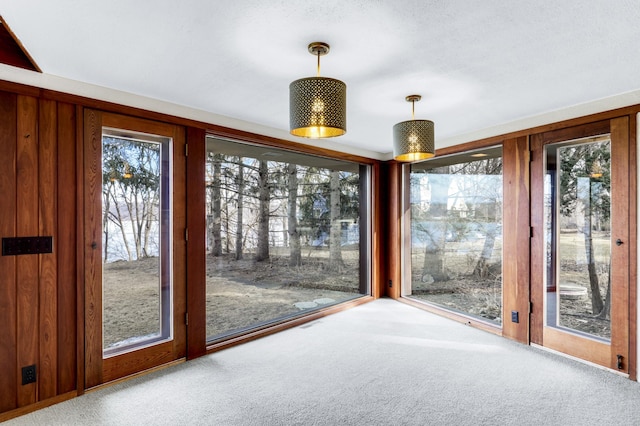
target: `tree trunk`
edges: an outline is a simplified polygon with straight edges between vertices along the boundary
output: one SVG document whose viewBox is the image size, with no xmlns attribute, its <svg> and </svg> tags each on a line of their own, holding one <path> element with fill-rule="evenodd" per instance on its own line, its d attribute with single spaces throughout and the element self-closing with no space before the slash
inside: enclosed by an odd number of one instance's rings
<svg viewBox="0 0 640 426">
<path fill-rule="evenodd" d="M 483 248 L 480 256 L 473 271 L 473 275 L 481 278 L 485 278 L 489 276 L 490 268 L 490 259 L 492 255 L 495 242 L 495 238 L 496 234 L 494 230 L 486 232 Z"/>
<path fill-rule="evenodd" d="M 212 240 L 211 256 L 222 256 L 221 220 L 221 156 L 218 154 L 214 154 L 213 163 L 213 180 L 211 190 L 211 197 L 212 201 L 211 208 L 212 219 L 211 230 L 211 242 Z"/>
<path fill-rule="evenodd" d="M 608 276 L 608 282 L 605 300 L 603 308 L 598 315 L 598 319 L 607 319 L 610 313 L 611 299 L 611 261 L 609 261 Z"/>
<path fill-rule="evenodd" d="M 119 204 L 115 194 L 112 191 L 111 195 L 114 205 L 116 212 L 115 218 L 116 220 L 116 224 L 120 229 L 123 242 L 126 252 L 128 261 L 133 261 L 132 256 L 127 237 L 125 232 L 122 214 L 120 208 L 120 204 Z"/>
<path fill-rule="evenodd" d="M 241 158 L 239 158 L 237 181 L 238 195 L 237 212 L 236 231 L 235 254 L 236 261 L 243 258 L 243 214 L 244 192 L 245 181 L 244 180 L 244 168 Z"/>
<path fill-rule="evenodd" d="M 497 226 L 496 222 L 497 216 L 496 202 L 494 205 L 490 207 L 486 218 L 487 222 L 485 228 L 485 238 L 484 245 L 477 263 L 472 274 L 478 277 L 485 278 L 489 276 L 490 259 L 493 253 L 497 230 Z"/>
<path fill-rule="evenodd" d="M 269 216 L 270 194 L 270 190 L 268 182 L 268 165 L 267 161 L 259 161 L 258 173 L 259 177 L 259 186 L 258 190 L 259 194 L 259 207 L 258 230 L 258 241 L 257 246 L 256 261 L 264 261 L 269 259 Z"/>
<path fill-rule="evenodd" d="M 110 238 L 108 226 L 109 222 L 110 202 L 110 195 L 113 185 L 111 181 L 108 188 L 105 193 L 103 189 L 103 232 L 104 236 L 103 253 L 103 263 L 108 263 L 108 254 L 109 238 Z"/>
<path fill-rule="evenodd" d="M 591 198 L 589 195 L 589 199 L 585 201 L 590 205 L 586 206 L 585 205 L 584 222 L 585 248 L 590 288 L 591 292 L 592 312 L 595 315 L 599 314 L 602 310 L 604 306 L 600 291 L 599 282 L 596 270 L 593 247 L 591 216 Z"/>
<path fill-rule="evenodd" d="M 447 209 L 449 186 L 451 179 L 448 166 L 438 169 L 434 169 L 432 174 L 429 175 L 429 183 L 431 190 L 431 200 L 429 210 L 429 223 L 425 231 L 427 236 L 426 241 L 425 256 L 423 266 L 423 281 L 446 281 L 448 278 L 444 265 L 444 260 L 447 226 Z"/>
<path fill-rule="evenodd" d="M 342 232 L 340 218 L 340 208 L 341 204 L 340 193 L 340 178 L 339 171 L 332 171 L 330 174 L 330 221 L 331 225 L 330 232 L 330 243 L 329 241 L 330 257 L 329 268 L 333 271 L 341 271 L 344 265 L 341 252 Z"/>
<path fill-rule="evenodd" d="M 287 169 L 288 181 L 288 230 L 290 254 L 289 261 L 289 266 L 300 266 L 302 262 L 301 259 L 301 252 L 300 235 L 298 230 L 297 213 L 298 186 L 297 169 L 296 164 L 289 164 Z"/>
</svg>

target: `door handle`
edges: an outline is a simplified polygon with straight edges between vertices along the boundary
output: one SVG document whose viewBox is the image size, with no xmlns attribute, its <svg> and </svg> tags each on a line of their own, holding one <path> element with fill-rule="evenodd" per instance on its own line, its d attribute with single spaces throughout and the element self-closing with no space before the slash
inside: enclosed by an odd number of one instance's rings
<svg viewBox="0 0 640 426">
<path fill-rule="evenodd" d="M 623 244 L 623 241 L 621 239 L 617 239 L 615 243 L 616 243 L 617 246 L 619 246 Z"/>
</svg>

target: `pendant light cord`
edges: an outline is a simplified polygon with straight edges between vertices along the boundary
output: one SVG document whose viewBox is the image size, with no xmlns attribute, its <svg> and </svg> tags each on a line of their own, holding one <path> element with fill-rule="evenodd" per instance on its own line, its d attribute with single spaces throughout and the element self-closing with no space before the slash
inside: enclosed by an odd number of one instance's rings
<svg viewBox="0 0 640 426">
<path fill-rule="evenodd" d="M 320 77 L 320 52 L 318 49 L 317 56 L 317 77 Z"/>
<path fill-rule="evenodd" d="M 415 100 L 412 100 L 412 120 L 415 120 Z"/>
</svg>

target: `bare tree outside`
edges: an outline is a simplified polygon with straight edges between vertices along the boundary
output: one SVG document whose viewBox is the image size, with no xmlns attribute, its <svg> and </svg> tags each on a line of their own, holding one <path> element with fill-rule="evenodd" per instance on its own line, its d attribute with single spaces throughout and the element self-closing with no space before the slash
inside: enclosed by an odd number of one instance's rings
<svg viewBox="0 0 640 426">
<path fill-rule="evenodd" d="M 330 254 L 329 267 L 332 271 L 336 271 L 340 272 L 344 266 L 341 247 L 342 241 L 342 235 L 341 208 L 340 175 L 338 171 L 332 171 L 330 174 L 330 240 L 329 244 Z"/>
<path fill-rule="evenodd" d="M 259 177 L 258 186 L 259 207 L 258 226 L 258 241 L 256 257 L 256 261 L 265 261 L 269 259 L 269 227 L 270 213 L 269 208 L 270 196 L 268 161 L 259 161 L 258 172 Z"/>
<path fill-rule="evenodd" d="M 243 217 L 244 207 L 243 209 L 245 185 L 244 174 L 244 166 L 242 162 L 242 158 L 238 157 L 237 161 L 238 173 L 236 178 L 237 194 L 237 203 L 236 210 L 237 210 L 236 223 L 235 257 L 237 261 L 243 258 L 243 229 L 244 221 Z M 261 227 L 261 231 L 264 232 L 264 231 Z"/>
<path fill-rule="evenodd" d="M 298 222 L 297 215 L 298 211 L 297 207 L 298 203 L 298 167 L 294 164 L 289 164 L 287 167 L 288 185 L 288 211 L 287 220 L 290 252 L 289 261 L 289 266 L 299 266 L 302 264 L 301 245 L 300 234 L 298 228 Z"/>
<path fill-rule="evenodd" d="M 159 196 L 159 158 L 160 154 L 158 144 L 134 142 L 124 139 L 111 138 L 105 137 L 103 143 L 103 214 L 106 225 L 103 230 L 105 251 L 103 256 L 105 263 L 113 259 L 122 258 L 129 261 L 157 255 L 157 242 L 151 236 L 152 230 L 158 228 L 159 214 L 158 210 Z M 110 231 L 109 223 L 119 231 L 117 236 Z M 109 252 L 110 247 L 113 251 Z"/>
<path fill-rule="evenodd" d="M 212 167 L 208 167 L 207 174 L 208 174 L 207 185 L 208 196 L 212 201 L 208 207 L 207 225 L 210 254 L 214 256 L 220 256 L 222 252 L 221 228 L 222 224 L 221 213 L 222 181 L 221 172 L 221 155 L 208 152 L 209 159 L 208 163 Z"/>
</svg>

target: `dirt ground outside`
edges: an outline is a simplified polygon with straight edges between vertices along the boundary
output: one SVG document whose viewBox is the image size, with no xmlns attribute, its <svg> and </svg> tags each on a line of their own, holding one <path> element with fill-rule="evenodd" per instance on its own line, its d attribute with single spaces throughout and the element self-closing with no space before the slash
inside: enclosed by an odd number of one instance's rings
<svg viewBox="0 0 640 426">
<path fill-rule="evenodd" d="M 206 284 L 207 337 L 213 338 L 300 314 L 361 296 L 359 289 L 359 251 L 357 247 L 344 247 L 342 251 L 344 266 L 335 272 L 328 269 L 328 249 L 324 248 L 306 250 L 303 254 L 303 264 L 299 267 L 289 267 L 286 253 L 274 250 L 270 260 L 265 262 L 255 262 L 250 254 L 245 254 L 244 259 L 236 261 L 232 255 L 217 257 L 207 256 Z M 103 332 L 104 347 L 108 348 L 131 342 L 141 337 L 159 335 L 160 311 L 158 269 L 158 259 L 154 257 L 130 262 L 120 261 L 104 265 L 103 301 L 104 305 Z"/>
</svg>

